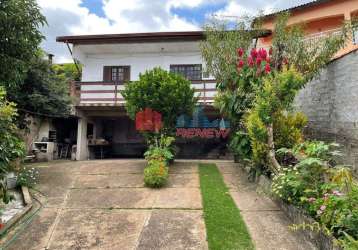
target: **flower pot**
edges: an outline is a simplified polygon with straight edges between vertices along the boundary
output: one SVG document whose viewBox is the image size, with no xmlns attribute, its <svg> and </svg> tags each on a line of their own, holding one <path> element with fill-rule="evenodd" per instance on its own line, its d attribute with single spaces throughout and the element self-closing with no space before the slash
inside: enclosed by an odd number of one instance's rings
<svg viewBox="0 0 358 250">
<path fill-rule="evenodd" d="M 17 184 L 17 177 L 14 172 L 11 172 L 7 174 L 6 179 L 6 184 L 8 189 L 12 189 L 16 188 Z"/>
</svg>

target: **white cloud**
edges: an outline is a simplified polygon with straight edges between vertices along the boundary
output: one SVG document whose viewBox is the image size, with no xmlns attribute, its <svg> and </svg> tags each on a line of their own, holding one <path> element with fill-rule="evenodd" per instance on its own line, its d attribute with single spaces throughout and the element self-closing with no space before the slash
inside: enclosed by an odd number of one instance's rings
<svg viewBox="0 0 358 250">
<path fill-rule="evenodd" d="M 172 13 L 172 8 L 184 7 L 185 8 L 190 8 L 222 2 L 227 2 L 224 8 L 216 12 L 216 15 L 227 16 L 239 16 L 245 14 L 251 14 L 261 8 L 266 13 L 271 11 L 275 8 L 286 7 L 287 3 L 294 4 L 292 1 L 276 0 L 269 3 L 265 0 L 150 0 L 128 0 L 124 1 L 116 0 L 103 0 L 103 6 L 104 18 L 90 12 L 86 7 L 81 7 L 82 0 L 37 0 L 48 22 L 48 26 L 42 28 L 42 31 L 46 38 L 42 45 L 46 51 L 55 55 L 55 62 L 71 61 L 69 54 L 65 45 L 56 42 L 56 36 L 71 35 L 140 32 L 199 30 L 202 24 L 198 24 Z M 293 2 L 299 3 L 306 2 L 309 0 L 297 0 Z"/>
<path fill-rule="evenodd" d="M 234 17 L 232 18 L 239 17 L 245 15 L 249 15 L 254 14 L 256 10 L 251 9 L 243 6 L 239 3 L 236 1 L 230 1 L 225 7 L 225 8 L 218 11 L 214 13 L 215 16 L 222 17 Z"/>
<path fill-rule="evenodd" d="M 157 0 L 153 1 L 135 0 L 129 0 L 123 5 L 123 1 L 113 0 L 103 0 L 103 10 L 106 17 L 100 17 L 95 14 L 89 12 L 87 8 L 79 6 L 83 0 L 37 0 L 43 13 L 46 17 L 48 22 L 48 26 L 43 28 L 42 30 L 46 38 L 42 45 L 47 52 L 55 54 L 55 62 L 59 62 L 70 61 L 69 52 L 64 44 L 56 43 L 56 36 L 69 35 L 97 34 L 116 33 L 127 33 L 140 32 L 198 30 L 200 26 L 171 13 L 170 10 L 173 7 L 194 7 L 200 5 L 203 0 L 181 0 L 177 1 L 171 0 Z"/>
<path fill-rule="evenodd" d="M 168 2 L 168 5 L 171 7 L 196 7 L 203 3 L 205 1 L 203 0 L 172 0 Z"/>
</svg>

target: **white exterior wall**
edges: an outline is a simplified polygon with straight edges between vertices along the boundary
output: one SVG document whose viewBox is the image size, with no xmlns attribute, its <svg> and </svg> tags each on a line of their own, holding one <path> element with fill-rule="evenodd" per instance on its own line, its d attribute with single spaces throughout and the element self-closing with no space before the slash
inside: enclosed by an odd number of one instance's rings
<svg viewBox="0 0 358 250">
<path fill-rule="evenodd" d="M 130 80 L 133 81 L 138 80 L 139 74 L 151 69 L 155 67 L 160 67 L 166 70 L 169 70 L 171 64 L 202 64 L 203 62 L 200 53 L 183 53 L 164 53 L 160 54 L 156 53 L 129 54 L 125 55 L 124 54 L 104 55 L 106 54 L 98 55 L 88 55 L 85 59 L 83 63 L 84 66 L 82 76 L 82 81 L 103 81 L 103 66 L 130 66 Z"/>
<path fill-rule="evenodd" d="M 82 81 L 103 81 L 103 66 L 130 66 L 130 81 L 138 80 L 139 74 L 156 67 L 160 67 L 166 70 L 169 70 L 171 64 L 204 64 L 199 47 L 199 42 L 168 42 L 166 43 L 153 43 L 131 44 L 118 44 L 96 45 L 78 45 L 73 48 L 74 57 L 80 61 L 83 66 Z"/>
<path fill-rule="evenodd" d="M 83 65 L 82 72 L 82 82 L 103 82 L 103 72 L 104 66 L 130 66 L 130 81 L 135 81 L 139 79 L 139 74 L 156 67 L 160 67 L 166 70 L 170 71 L 170 65 L 177 64 L 202 64 L 204 71 L 205 65 L 199 47 L 199 42 L 165 42 L 161 43 L 122 44 L 77 45 L 73 47 L 73 53 L 75 58 Z M 81 85 L 81 91 L 114 91 L 110 93 L 81 93 L 81 104 L 112 104 L 115 97 L 115 86 L 98 83 L 95 85 Z M 196 89 L 215 88 L 216 83 L 199 83 L 191 85 Z M 215 92 L 206 92 L 205 97 L 214 97 Z M 196 92 L 195 96 L 205 96 L 203 92 Z M 117 85 L 117 91 L 125 87 L 122 85 Z M 122 98 L 121 94 L 117 92 L 117 98 Z M 123 101 L 117 101 L 117 103 L 123 103 Z M 100 98 L 102 100 L 92 100 Z"/>
</svg>

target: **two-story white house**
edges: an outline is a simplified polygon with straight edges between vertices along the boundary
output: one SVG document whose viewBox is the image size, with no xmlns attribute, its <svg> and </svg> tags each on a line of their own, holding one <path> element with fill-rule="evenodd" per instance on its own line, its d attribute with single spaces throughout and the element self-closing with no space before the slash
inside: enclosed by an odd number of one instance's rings
<svg viewBox="0 0 358 250">
<path fill-rule="evenodd" d="M 124 100 L 120 93 L 127 82 L 138 80 L 139 74 L 155 67 L 160 67 L 166 70 L 179 73 L 192 81 L 192 85 L 199 97 L 199 104 L 203 105 L 207 115 L 213 119 L 218 118 L 218 113 L 213 109 L 212 105 L 216 91 L 216 80 L 204 74 L 204 65 L 199 46 L 204 37 L 203 31 L 192 31 L 190 32 L 171 32 L 147 33 L 69 36 L 58 37 L 57 41 L 72 45 L 72 57 L 82 65 L 82 80 L 76 84 L 76 89 L 72 92 L 77 94 L 77 102 L 75 108 L 78 119 L 76 160 L 83 160 L 94 157 L 95 152 L 100 159 L 105 155 L 111 157 L 140 155 L 144 150 L 145 146 L 141 137 L 135 130 L 135 124 L 126 114 L 124 106 Z"/>
</svg>

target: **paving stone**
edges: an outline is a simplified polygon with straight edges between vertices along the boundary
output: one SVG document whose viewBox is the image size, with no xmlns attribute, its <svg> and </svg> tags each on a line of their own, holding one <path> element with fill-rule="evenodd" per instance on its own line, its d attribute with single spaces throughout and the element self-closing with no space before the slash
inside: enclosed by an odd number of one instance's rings
<svg viewBox="0 0 358 250">
<path fill-rule="evenodd" d="M 240 182 L 238 180 L 239 176 L 235 173 L 225 173 L 227 174 L 222 174 L 224 180 L 226 184 L 229 189 L 237 188 L 240 184 Z"/>
<path fill-rule="evenodd" d="M 135 210 L 94 210 L 72 209 L 70 210 L 66 210 L 62 215 L 56 228 L 56 230 L 50 242 L 50 250 L 93 249 L 135 249 L 139 236 L 145 221 L 151 211 Z"/>
<path fill-rule="evenodd" d="M 189 174 L 198 173 L 198 164 L 191 164 L 185 163 L 187 164 L 182 164 L 177 162 L 177 163 L 171 166 L 169 166 L 169 173 L 176 174 Z"/>
<path fill-rule="evenodd" d="M 221 164 L 217 164 L 217 166 L 220 172 L 224 174 L 234 174 L 238 173 L 239 169 L 240 168 L 238 164 L 232 163 L 219 163 Z"/>
<path fill-rule="evenodd" d="M 135 173 L 139 174 L 142 173 L 146 165 L 144 161 L 138 160 L 130 161 L 126 160 L 128 161 L 111 161 L 105 162 L 107 161 L 100 162 L 102 161 L 97 161 L 94 163 L 90 162 L 87 164 L 80 165 L 77 172 L 79 174 L 108 174 L 106 175 L 114 174 Z"/>
<path fill-rule="evenodd" d="M 63 197 L 65 196 L 67 191 L 71 186 L 75 177 L 75 176 L 70 173 L 66 171 L 61 171 L 54 169 L 45 169 L 47 170 L 42 169 L 40 172 L 38 180 L 37 181 L 38 183 L 35 188 L 45 195 L 49 197 Z"/>
<path fill-rule="evenodd" d="M 167 185 L 167 187 L 184 187 L 188 188 L 195 187 L 200 187 L 198 174 L 191 174 L 187 173 L 189 174 L 170 174 L 169 177 Z"/>
<path fill-rule="evenodd" d="M 174 208 L 197 209 L 202 209 L 201 196 L 199 188 L 165 188 L 156 191 L 157 197 L 154 203 L 153 208 Z"/>
<path fill-rule="evenodd" d="M 146 162 L 142 160 L 106 160 L 98 161 L 65 162 L 41 165 L 40 170 L 40 184 L 36 187 L 44 195 L 34 192 L 45 208 L 40 213 L 38 219 L 34 219 L 29 225 L 27 230 L 22 231 L 11 247 L 15 250 L 30 249 L 43 250 L 49 245 L 48 250 L 57 249 L 135 249 L 139 242 L 139 235 L 153 210 L 154 217 L 149 226 L 157 225 L 160 214 L 163 214 L 161 224 L 167 233 L 164 238 L 159 237 L 164 233 L 154 233 L 152 237 L 156 239 L 152 243 L 159 241 L 163 249 L 207 249 L 205 238 L 205 230 L 201 209 L 201 198 L 199 186 L 198 169 L 196 162 L 176 162 L 170 169 L 170 174 L 168 186 L 158 190 L 143 187 L 143 170 Z M 51 231 L 58 211 L 62 211 L 53 231 Z M 141 245 L 151 247 L 143 238 Z M 152 210 L 154 206 L 161 209 Z"/>
<path fill-rule="evenodd" d="M 50 230 L 55 220 L 56 216 L 58 212 L 58 209 L 52 208 L 42 208 L 38 214 L 34 216 L 34 218 L 31 222 L 31 224 L 26 226 L 17 237 L 15 241 L 14 241 L 5 249 L 10 250 L 34 250 L 45 249 L 47 242 L 50 237 Z"/>
<path fill-rule="evenodd" d="M 291 231 L 289 230 L 288 226 L 292 224 L 289 219 L 270 198 L 262 194 L 256 192 L 257 184 L 248 181 L 246 172 L 240 167 L 233 164 L 223 164 L 219 163 L 218 167 L 223 176 L 224 181 L 230 188 L 230 193 L 236 205 L 239 209 L 251 236 L 257 250 L 303 250 L 316 249 L 308 242 L 304 241 L 300 233 Z"/>
<path fill-rule="evenodd" d="M 144 187 L 143 174 L 112 174 L 110 175 L 79 175 L 76 180 L 73 186 L 75 188 L 106 188 L 129 187 Z"/>
<path fill-rule="evenodd" d="M 232 190 L 231 189 L 230 193 L 238 208 L 242 211 L 270 211 L 274 210 L 278 211 L 280 210 L 278 206 L 269 198 L 264 195 L 261 195 L 254 191 L 248 191 L 240 192 Z"/>
<path fill-rule="evenodd" d="M 264 212 L 252 211 L 241 212 L 241 213 L 246 224 L 248 228 L 257 250 L 310 250 L 316 249 L 308 242 L 304 240 L 298 232 L 293 232 L 289 230 L 290 221 L 282 211 L 266 211 Z"/>
<path fill-rule="evenodd" d="M 208 249 L 206 239 L 205 227 L 201 211 L 189 211 L 167 210 L 157 210 L 153 211 L 149 221 L 145 226 L 141 235 L 137 250 L 180 250 L 184 249 L 189 250 L 193 250 Z"/>
<path fill-rule="evenodd" d="M 66 205 L 67 208 L 151 208 L 157 195 L 156 192 L 149 189 L 143 188 L 121 188 L 117 189 L 71 189 Z"/>
<path fill-rule="evenodd" d="M 49 208 L 57 208 L 61 207 L 64 203 L 65 196 L 61 197 L 46 197 L 41 201 L 44 207 Z"/>
</svg>

